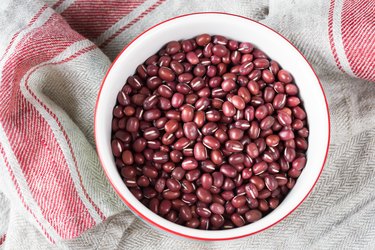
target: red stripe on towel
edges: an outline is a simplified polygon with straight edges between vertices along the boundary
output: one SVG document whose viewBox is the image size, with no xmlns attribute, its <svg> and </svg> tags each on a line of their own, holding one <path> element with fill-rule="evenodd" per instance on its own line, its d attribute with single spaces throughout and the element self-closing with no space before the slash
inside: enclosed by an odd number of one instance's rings
<svg viewBox="0 0 375 250">
<path fill-rule="evenodd" d="M 13 151 L 30 190 L 44 217 L 63 239 L 68 239 L 76 237 L 95 224 L 94 220 L 78 195 L 62 150 L 56 139 L 52 130 L 47 121 L 31 103 L 21 93 L 20 84 L 21 80 L 30 69 L 53 58 L 75 42 L 84 39 L 80 35 L 74 32 L 66 32 L 70 28 L 59 15 L 55 14 L 42 26 L 34 30 L 17 45 L 16 52 L 8 60 L 3 70 L 3 79 L 0 88 L 0 94 L 3 98 L 0 102 L 0 119 Z"/>
<path fill-rule="evenodd" d="M 26 26 L 14 34 L 4 53 L 0 59 L 1 62 L 7 54 L 9 50 L 13 44 L 15 40 L 19 35 L 22 31 L 28 28 L 35 23 L 35 22 L 40 16 L 40 15 L 49 7 L 45 4 L 35 15 Z"/>
<path fill-rule="evenodd" d="M 63 12 L 62 15 L 70 25 L 74 29 L 89 39 L 93 39 L 97 37 L 105 31 L 122 18 L 128 14 L 134 9 L 143 3 L 146 0 L 133 0 L 125 1 L 111 0 L 103 1 L 81 0 L 76 1 Z"/>
<path fill-rule="evenodd" d="M 345 53 L 353 73 L 357 76 L 366 80 L 375 81 L 375 1 L 367 0 L 344 0 L 341 16 L 341 27 L 342 37 Z"/>
<path fill-rule="evenodd" d="M 136 18 L 126 25 L 122 27 L 115 33 L 111 36 L 105 41 L 101 44 L 98 46 L 101 48 L 105 47 L 108 44 L 119 35 L 127 29 L 136 23 L 147 15 L 164 2 L 167 0 L 160 0 L 158 1 L 143 12 Z"/>
</svg>

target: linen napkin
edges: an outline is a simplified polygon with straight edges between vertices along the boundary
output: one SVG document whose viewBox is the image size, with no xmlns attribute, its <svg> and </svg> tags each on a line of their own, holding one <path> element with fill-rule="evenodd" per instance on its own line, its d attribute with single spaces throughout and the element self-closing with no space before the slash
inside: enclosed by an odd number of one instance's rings
<svg viewBox="0 0 375 250">
<path fill-rule="evenodd" d="M 317 248 L 335 247 L 366 248 L 375 245 L 375 170 L 375 22 L 375 2 L 371 0 L 294 1 L 290 0 L 250 1 L 218 1 L 136 0 L 125 1 L 107 0 L 50 0 L 46 1 L 2 0 L 0 6 L 0 246 L 8 249 L 37 248 L 125 248 L 148 249 L 152 246 L 160 249 L 175 248 L 185 249 L 198 248 L 212 249 L 222 247 L 247 248 L 300 248 L 306 246 Z M 125 207 L 111 188 L 98 161 L 93 136 L 93 114 L 99 86 L 111 62 L 124 46 L 144 30 L 159 22 L 177 15 L 200 11 L 217 11 L 234 13 L 255 19 L 275 29 L 297 46 L 312 64 L 321 80 L 329 101 L 332 126 L 332 141 L 329 158 L 320 181 L 314 191 L 301 207 L 283 222 L 263 233 L 241 240 L 228 243 L 207 243 L 183 241 L 158 232 L 136 219 Z"/>
</svg>

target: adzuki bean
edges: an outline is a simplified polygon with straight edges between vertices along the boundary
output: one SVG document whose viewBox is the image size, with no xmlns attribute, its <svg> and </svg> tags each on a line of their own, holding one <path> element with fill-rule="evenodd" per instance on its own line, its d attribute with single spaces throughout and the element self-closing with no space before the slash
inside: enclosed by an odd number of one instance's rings
<svg viewBox="0 0 375 250">
<path fill-rule="evenodd" d="M 137 66 L 134 76 L 129 76 L 124 86 L 117 96 L 117 101 L 113 111 L 111 146 L 116 165 L 124 182 L 134 196 L 155 213 L 171 221 L 188 227 L 209 230 L 229 229 L 243 226 L 261 219 L 277 207 L 293 187 L 306 165 L 309 133 L 307 118 L 299 92 L 291 74 L 250 43 L 234 41 L 218 35 L 201 34 L 193 39 L 169 42 L 156 54 L 151 56 L 142 64 Z"/>
</svg>

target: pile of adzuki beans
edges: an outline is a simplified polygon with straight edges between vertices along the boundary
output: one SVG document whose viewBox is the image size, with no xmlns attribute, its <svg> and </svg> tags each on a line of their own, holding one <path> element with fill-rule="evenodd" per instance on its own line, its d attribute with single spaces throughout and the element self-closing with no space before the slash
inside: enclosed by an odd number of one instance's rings
<svg viewBox="0 0 375 250">
<path fill-rule="evenodd" d="M 117 103 L 113 111 L 112 135 L 112 148 L 118 169 L 125 183 L 135 197 L 155 213 L 171 221 L 188 227 L 208 230 L 225 229 L 240 227 L 258 220 L 276 208 L 294 185 L 306 163 L 306 157 L 308 130 L 305 112 L 298 94 L 298 90 L 289 72 L 280 68 L 277 62 L 268 58 L 265 53 L 247 42 L 239 42 L 217 35 L 202 34 L 193 39 L 170 42 L 157 53 L 138 66 L 134 75 L 130 76 L 117 98 Z"/>
</svg>

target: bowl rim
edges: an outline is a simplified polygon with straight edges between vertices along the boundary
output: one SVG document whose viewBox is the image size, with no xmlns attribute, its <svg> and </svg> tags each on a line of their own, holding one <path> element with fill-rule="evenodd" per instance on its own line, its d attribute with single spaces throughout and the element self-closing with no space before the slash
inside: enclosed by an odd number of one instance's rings
<svg viewBox="0 0 375 250">
<path fill-rule="evenodd" d="M 303 203 L 313 190 L 321 175 L 327 160 L 330 145 L 331 133 L 331 126 L 330 115 L 327 98 L 326 96 L 321 82 L 312 66 L 301 52 L 285 37 L 275 30 L 259 22 L 247 17 L 231 13 L 223 12 L 213 12 L 195 12 L 176 16 L 165 20 L 158 23 L 143 31 L 125 46 L 112 62 L 101 83 L 97 97 L 94 112 L 94 133 L 96 149 L 100 163 L 112 187 L 124 203 L 135 213 L 144 220 L 156 227 L 166 232 L 186 238 L 205 241 L 219 241 L 232 240 L 254 235 L 274 226 L 283 220 L 291 214 Z M 100 150 L 96 143 L 97 141 L 97 111 L 101 93 L 107 78 L 112 68 L 116 62 L 122 55 L 127 48 L 139 38 L 149 31 L 158 26 L 176 19 L 186 17 L 186 16 L 201 15 L 202 14 L 216 14 L 227 15 L 245 19 L 249 21 L 254 22 L 274 32 L 287 42 L 299 53 L 309 66 L 316 78 L 320 86 L 324 99 L 327 113 L 328 129 L 328 136 L 327 145 L 323 162 L 319 173 L 311 188 L 299 203 L 282 218 L 263 228 L 253 232 L 233 237 L 213 238 L 208 238 L 192 236 L 190 235 L 177 232 L 165 227 L 150 219 L 137 210 L 120 192 L 113 183 L 109 174 L 104 166 L 105 165 L 101 158 Z"/>
</svg>

